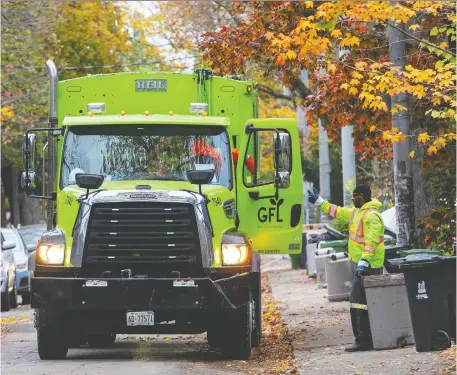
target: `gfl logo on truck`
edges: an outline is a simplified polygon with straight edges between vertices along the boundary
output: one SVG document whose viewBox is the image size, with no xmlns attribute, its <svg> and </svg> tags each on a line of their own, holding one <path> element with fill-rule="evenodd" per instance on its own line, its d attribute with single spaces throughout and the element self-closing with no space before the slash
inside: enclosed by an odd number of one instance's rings
<svg viewBox="0 0 457 375">
<path fill-rule="evenodd" d="M 263 223 L 267 222 L 271 223 L 273 219 L 275 222 L 279 223 L 284 221 L 280 217 L 280 207 L 283 203 L 285 199 L 280 199 L 276 200 L 272 198 L 272 199 L 269 200 L 272 206 L 272 207 L 265 208 L 267 207 L 262 207 L 258 210 L 257 217 L 258 215 L 258 220 Z"/>
</svg>

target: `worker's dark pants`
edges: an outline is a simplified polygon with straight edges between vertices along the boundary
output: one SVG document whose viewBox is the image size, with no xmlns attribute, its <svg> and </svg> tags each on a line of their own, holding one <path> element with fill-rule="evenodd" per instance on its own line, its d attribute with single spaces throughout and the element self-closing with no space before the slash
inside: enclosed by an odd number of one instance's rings
<svg viewBox="0 0 457 375">
<path fill-rule="evenodd" d="M 351 305 L 350 312 L 353 331 L 356 343 L 372 345 L 371 331 L 370 326 L 367 308 L 367 304 L 365 290 L 362 283 L 362 276 L 355 273 L 353 278 L 352 287 L 349 299 Z M 382 274 L 384 269 L 380 268 L 377 268 L 375 269 L 370 269 L 365 272 L 363 276 Z"/>
</svg>

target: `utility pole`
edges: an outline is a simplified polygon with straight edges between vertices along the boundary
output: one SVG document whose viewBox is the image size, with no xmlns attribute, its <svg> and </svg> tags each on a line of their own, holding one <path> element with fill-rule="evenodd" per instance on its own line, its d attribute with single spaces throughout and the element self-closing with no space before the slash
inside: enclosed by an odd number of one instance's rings
<svg viewBox="0 0 457 375">
<path fill-rule="evenodd" d="M 411 244 L 413 240 L 414 218 L 414 204 L 413 183 L 411 162 L 408 156 L 410 150 L 409 129 L 408 96 L 405 92 L 392 97 L 391 101 L 392 109 L 397 104 L 401 105 L 406 110 L 400 110 L 392 115 L 392 127 L 398 128 L 406 137 L 406 141 L 393 143 L 393 160 L 395 199 L 396 215 L 398 232 L 397 235 L 397 243 L 400 245 L 406 245 Z M 402 31 L 390 26 L 388 31 L 389 39 L 389 44 L 390 60 L 393 66 L 402 68 L 400 69 L 405 71 L 406 59 L 406 50 L 405 35 Z M 400 29 L 404 29 L 404 24 L 395 25 Z"/>
<path fill-rule="evenodd" d="M 326 200 L 330 200 L 330 176 L 331 168 L 329 158 L 329 152 L 328 137 L 326 131 L 322 125 L 320 119 L 318 119 L 319 133 L 319 171 L 320 193 L 321 197 Z M 321 222 L 328 222 L 328 216 L 321 213 Z"/>
<path fill-rule="evenodd" d="M 355 156 L 355 152 L 352 135 L 353 131 L 353 125 L 342 128 L 342 160 L 343 188 L 343 198 L 344 206 L 350 206 L 352 195 L 351 197 L 352 192 L 356 185 L 356 171 Z"/>
</svg>

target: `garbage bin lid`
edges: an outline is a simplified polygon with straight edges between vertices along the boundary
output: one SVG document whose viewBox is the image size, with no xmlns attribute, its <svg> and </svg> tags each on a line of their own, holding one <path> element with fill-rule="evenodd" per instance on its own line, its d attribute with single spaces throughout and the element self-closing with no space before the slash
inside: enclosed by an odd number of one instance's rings
<svg viewBox="0 0 457 375">
<path fill-rule="evenodd" d="M 402 258 L 392 259 L 387 261 L 390 265 L 396 268 L 405 268 L 422 267 L 428 265 L 433 265 L 438 264 L 444 261 L 455 261 L 456 256 L 444 256 L 424 254 L 413 254 Z"/>
</svg>

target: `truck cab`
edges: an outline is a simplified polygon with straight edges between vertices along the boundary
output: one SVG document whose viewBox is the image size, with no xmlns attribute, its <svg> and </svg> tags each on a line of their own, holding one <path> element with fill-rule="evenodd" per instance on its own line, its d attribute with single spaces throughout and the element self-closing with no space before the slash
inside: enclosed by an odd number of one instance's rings
<svg viewBox="0 0 457 375">
<path fill-rule="evenodd" d="M 194 73 L 123 73 L 89 76 L 58 82 L 56 66 L 49 60 L 47 65 L 51 80 L 49 127 L 29 129 L 25 134 L 23 150 L 25 170 L 22 179 L 28 195 L 46 201 L 48 228 L 30 257 L 32 305 L 36 310 L 38 353 L 42 359 L 64 358 L 70 347 L 111 345 L 119 333 L 207 333 L 210 345 L 218 348 L 230 359 L 248 359 L 252 347 L 261 344 L 261 291 L 260 254 L 295 254 L 301 252 L 302 204 L 302 177 L 298 130 L 294 119 L 257 119 L 258 103 L 254 82 L 213 76 L 209 70 L 199 70 Z"/>
</svg>

